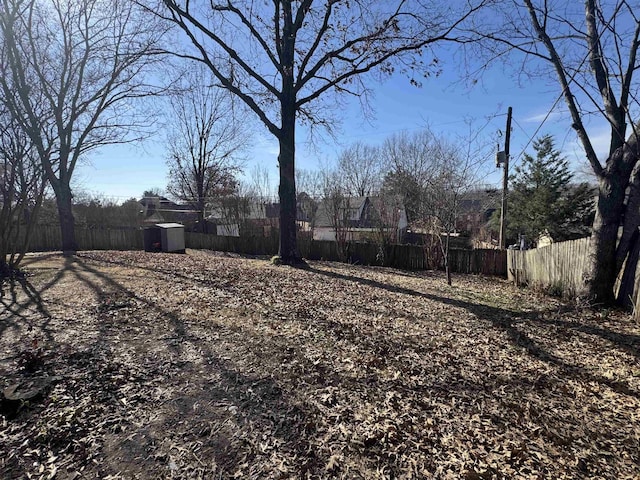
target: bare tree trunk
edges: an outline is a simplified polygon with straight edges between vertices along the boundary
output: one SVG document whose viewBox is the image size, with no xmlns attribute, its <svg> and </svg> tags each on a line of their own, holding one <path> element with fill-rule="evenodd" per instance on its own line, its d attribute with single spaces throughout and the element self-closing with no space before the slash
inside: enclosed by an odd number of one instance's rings
<svg viewBox="0 0 640 480">
<path fill-rule="evenodd" d="M 296 103 L 296 93 L 294 87 L 294 47 L 295 37 L 290 12 L 286 8 L 284 12 L 285 19 L 283 33 L 281 58 L 283 66 L 282 85 L 282 93 L 280 98 L 281 114 L 281 126 L 278 137 L 279 141 L 279 168 L 280 172 L 279 195 L 280 204 L 279 247 L 279 256 L 284 264 L 292 265 L 302 262 L 297 250 L 296 212 L 295 161 L 295 129 L 297 108 Z"/>
<path fill-rule="evenodd" d="M 447 230 L 446 237 L 446 241 L 444 255 L 445 269 L 447 281 L 447 283 L 450 287 L 452 284 L 452 280 L 451 276 L 450 265 L 448 255 L 449 255 L 450 239 L 450 234 Z"/>
<path fill-rule="evenodd" d="M 301 262 L 297 249 L 296 208 L 295 173 L 294 165 L 295 151 L 295 112 L 293 104 L 289 109 L 285 107 L 283 101 L 283 117 L 282 121 L 283 127 L 281 136 L 279 140 L 280 146 L 279 162 L 280 180 L 279 189 L 280 213 L 280 225 L 279 254 L 283 263 L 291 265 Z"/>
<path fill-rule="evenodd" d="M 584 278 L 584 282 L 589 301 L 595 304 L 613 304 L 615 300 L 614 288 L 617 276 L 630 247 L 623 231 L 620 247 L 618 243 L 620 226 L 624 225 L 627 234 L 638 226 L 632 224 L 631 220 L 637 217 L 636 212 L 630 211 L 626 214 L 625 222 L 621 224 L 621 219 L 625 214 L 625 198 L 627 193 L 626 188 L 629 184 L 629 178 L 639 156 L 637 136 L 633 135 L 625 145 L 617 149 L 607 161 L 607 165 L 614 168 L 607 168 L 604 174 L 599 177 L 599 193 L 594 221 L 592 230 L 590 252 Z M 626 209 L 634 208 L 635 202 L 632 194 Z M 634 194 L 634 189 L 632 184 L 630 191 Z"/>
<path fill-rule="evenodd" d="M 634 240 L 638 233 L 638 228 L 640 225 L 640 162 L 636 162 L 629 182 L 626 206 L 624 210 L 623 230 L 618 245 L 616 263 L 617 271 L 620 272 L 624 262 L 632 247 Z M 634 147 L 637 148 L 634 135 L 629 142 L 629 151 L 633 152 Z"/>
<path fill-rule="evenodd" d="M 208 232 L 208 228 L 205 217 L 204 205 L 204 201 L 200 201 L 198 207 L 198 220 L 199 228 L 198 230 L 202 233 L 207 234 Z"/>
<path fill-rule="evenodd" d="M 75 220 L 72 209 L 72 195 L 70 185 L 60 182 L 56 182 L 57 184 L 54 188 L 59 217 L 62 241 L 62 250 L 65 255 L 77 252 L 77 244 L 75 234 Z"/>
<path fill-rule="evenodd" d="M 619 224 L 624 203 L 625 189 L 616 178 L 607 177 L 600 177 L 599 184 L 599 194 L 591 237 L 591 245 L 584 280 L 589 300 L 595 304 L 611 304 L 615 301 L 614 286 L 618 271 L 616 258 Z"/>
<path fill-rule="evenodd" d="M 45 179 L 43 178 L 41 187 L 39 189 L 34 207 L 28 216 L 26 232 L 25 233 L 24 241 L 19 250 L 17 248 L 12 254 L 10 260 L 10 264 L 17 267 L 22 261 L 29 248 L 32 235 L 44 197 L 44 193 L 47 183 Z"/>
<path fill-rule="evenodd" d="M 444 267 L 446 276 L 447 283 L 450 287 L 452 285 L 452 281 L 448 256 L 449 252 L 450 238 L 450 233 L 448 230 L 445 235 L 445 240 L 443 241 L 441 233 L 438 233 L 438 241 L 443 258 Z"/>
<path fill-rule="evenodd" d="M 629 242 L 628 254 L 622 275 L 619 291 L 617 293 L 617 301 L 621 306 L 633 308 L 633 295 L 635 287 L 635 279 L 637 268 L 638 260 L 640 256 L 640 248 L 639 233 L 637 228 Z"/>
</svg>

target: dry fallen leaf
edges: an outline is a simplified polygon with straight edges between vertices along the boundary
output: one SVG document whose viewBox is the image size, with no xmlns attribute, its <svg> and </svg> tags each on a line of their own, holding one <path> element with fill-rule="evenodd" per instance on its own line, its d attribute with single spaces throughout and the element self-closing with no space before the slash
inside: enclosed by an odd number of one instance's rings
<svg viewBox="0 0 640 480">
<path fill-rule="evenodd" d="M 26 292 L 20 287 L 2 298 L 0 341 L 0 377 L 17 380 L 46 375 L 61 377 L 41 397 L 13 412 L 2 410 L 0 444 L 10 452 L 0 464 L 0 478 L 25 478 L 42 468 L 41 476 L 96 478 L 349 478 L 636 478 L 640 462 L 638 442 L 640 400 L 639 325 L 617 311 L 605 319 L 588 310 L 579 310 L 494 278 L 455 276 L 453 288 L 446 287 L 442 275 L 312 261 L 309 271 L 274 266 L 265 261 L 192 250 L 186 255 L 152 254 L 141 252 L 84 252 L 72 259 L 48 254 L 26 258 L 31 289 Z M 41 355 L 36 372 L 28 372 L 15 360 L 17 353 L 33 347 L 34 338 Z"/>
</svg>

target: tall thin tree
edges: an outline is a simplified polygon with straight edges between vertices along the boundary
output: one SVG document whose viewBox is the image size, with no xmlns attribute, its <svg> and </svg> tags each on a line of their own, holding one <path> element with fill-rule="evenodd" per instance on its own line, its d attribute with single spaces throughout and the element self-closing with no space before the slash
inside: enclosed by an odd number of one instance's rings
<svg viewBox="0 0 640 480">
<path fill-rule="evenodd" d="M 169 157 L 167 161 L 169 169 L 169 183 L 166 190 L 174 196 L 192 206 L 198 213 L 199 230 L 206 233 L 206 207 L 217 199 L 230 194 L 235 190 L 236 176 L 242 165 L 242 150 L 246 146 L 249 136 L 242 110 L 235 105 L 229 92 L 212 85 L 210 73 L 201 69 L 197 69 L 188 76 L 187 84 L 171 98 L 172 114 L 173 121 L 169 131 L 168 141 Z"/>
</svg>

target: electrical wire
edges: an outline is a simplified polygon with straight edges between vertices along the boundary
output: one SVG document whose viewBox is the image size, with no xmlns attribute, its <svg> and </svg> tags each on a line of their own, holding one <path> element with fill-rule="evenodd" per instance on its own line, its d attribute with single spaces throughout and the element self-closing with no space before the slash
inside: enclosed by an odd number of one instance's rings
<svg viewBox="0 0 640 480">
<path fill-rule="evenodd" d="M 543 126 L 553 112 L 557 105 L 563 97 L 565 93 L 561 93 L 555 101 L 533 134 L 529 138 L 529 139 L 518 155 L 514 157 L 514 161 L 511 165 L 513 168 L 534 139 L 536 137 Z M 520 126 L 518 122 L 514 120 L 514 121 L 524 133 L 524 129 Z"/>
</svg>

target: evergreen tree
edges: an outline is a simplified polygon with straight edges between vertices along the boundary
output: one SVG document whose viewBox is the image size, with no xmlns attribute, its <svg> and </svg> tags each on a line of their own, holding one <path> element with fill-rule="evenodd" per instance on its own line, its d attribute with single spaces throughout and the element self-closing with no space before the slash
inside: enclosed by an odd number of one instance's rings
<svg viewBox="0 0 640 480">
<path fill-rule="evenodd" d="M 533 146 L 536 156 L 525 154 L 521 165 L 517 166 L 510 180 L 509 206 L 507 212 L 507 236 L 511 239 L 517 239 L 519 234 L 525 235 L 527 241 L 535 243 L 541 234 L 547 233 L 556 241 L 575 239 L 589 235 L 594 213 L 594 189 L 586 183 L 575 184 L 567 161 L 555 147 L 554 140 L 549 134 L 534 141 Z"/>
</svg>

